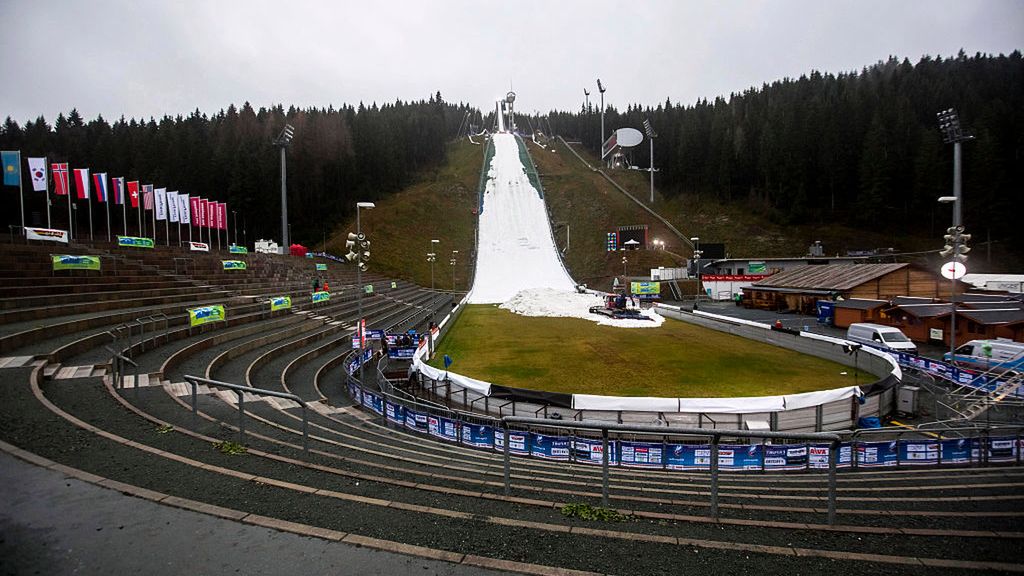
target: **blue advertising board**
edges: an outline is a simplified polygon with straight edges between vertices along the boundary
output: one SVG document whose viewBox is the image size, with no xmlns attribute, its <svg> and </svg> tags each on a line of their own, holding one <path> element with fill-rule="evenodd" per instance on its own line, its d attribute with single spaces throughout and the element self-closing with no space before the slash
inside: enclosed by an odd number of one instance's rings
<svg viewBox="0 0 1024 576">
<path fill-rule="evenodd" d="M 459 438 L 458 429 L 458 421 L 429 414 L 427 419 L 428 425 L 428 434 L 435 437 L 448 441 L 457 442 Z"/>
<path fill-rule="evenodd" d="M 719 468 L 738 470 L 760 470 L 762 466 L 763 447 L 759 444 L 753 444 L 749 445 L 721 445 L 719 448 Z"/>
<path fill-rule="evenodd" d="M 529 446 L 530 434 L 526 432 L 511 431 L 509 434 L 509 452 L 513 454 L 522 455 L 529 455 L 530 451 Z M 494 429 L 494 448 L 498 451 L 504 451 L 505 447 L 505 430 Z"/>
<path fill-rule="evenodd" d="M 569 438 L 531 433 L 530 451 L 531 455 L 540 458 L 552 460 L 565 461 L 569 461 L 569 450 L 570 442 Z"/>
<path fill-rule="evenodd" d="M 857 448 L 857 465 L 860 467 L 879 467 L 896 466 L 899 453 L 896 441 L 886 441 L 882 442 L 866 442 L 858 443 Z"/>
<path fill-rule="evenodd" d="M 766 470 L 798 470 L 808 468 L 808 449 L 807 445 L 790 445 L 766 445 L 764 448 L 764 466 Z"/>
<path fill-rule="evenodd" d="M 575 438 L 572 443 L 573 449 L 573 457 L 575 461 L 582 463 L 601 465 L 603 461 L 603 445 L 602 440 L 589 439 L 583 438 Z M 616 442 L 610 440 L 608 444 L 609 446 L 609 464 L 614 465 L 617 463 L 616 454 Z"/>
<path fill-rule="evenodd" d="M 427 414 L 414 411 L 407 408 L 405 412 L 405 428 L 422 433 L 428 433 L 428 425 Z"/>
<path fill-rule="evenodd" d="M 385 404 L 386 414 L 386 418 L 388 421 L 398 425 L 404 425 L 405 419 L 405 408 L 401 405 L 386 401 Z"/>
<path fill-rule="evenodd" d="M 832 447 L 828 444 L 810 444 L 808 447 L 809 468 L 827 469 L 829 466 L 829 457 Z M 837 468 L 848 467 L 852 466 L 852 446 L 848 443 L 840 444 L 837 456 Z"/>
<path fill-rule="evenodd" d="M 369 391 L 364 391 L 362 397 L 362 405 L 365 407 L 378 414 L 383 414 L 384 407 L 383 406 L 383 400 L 380 396 Z"/>
<path fill-rule="evenodd" d="M 619 449 L 619 453 L 621 465 L 627 467 L 652 467 L 661 468 L 663 465 L 663 444 L 659 443 L 649 443 L 626 441 L 621 441 Z"/>
<path fill-rule="evenodd" d="M 491 426 L 463 423 L 461 429 L 461 433 L 463 444 L 470 446 L 482 448 L 493 448 L 494 444 L 494 430 Z"/>
<path fill-rule="evenodd" d="M 1015 445 L 1017 441 L 1015 437 L 990 437 L 988 444 L 988 462 L 1007 462 L 1016 461 L 1019 447 Z"/>
<path fill-rule="evenodd" d="M 702 445 L 680 444 L 671 443 L 666 445 L 664 457 L 666 468 L 673 469 L 682 470 L 704 468 L 709 468 L 710 459 L 705 457 L 703 465 L 699 465 L 697 459 L 697 450 Z"/>
<path fill-rule="evenodd" d="M 938 463 L 938 455 L 939 446 L 938 442 L 934 440 L 904 440 L 899 442 L 899 456 L 900 464 L 907 465 L 933 465 Z"/>
<path fill-rule="evenodd" d="M 977 449 L 974 440 L 970 438 L 961 438 L 959 439 L 947 439 L 941 441 L 941 448 L 942 462 L 950 464 L 970 463 L 978 458 Z"/>
</svg>

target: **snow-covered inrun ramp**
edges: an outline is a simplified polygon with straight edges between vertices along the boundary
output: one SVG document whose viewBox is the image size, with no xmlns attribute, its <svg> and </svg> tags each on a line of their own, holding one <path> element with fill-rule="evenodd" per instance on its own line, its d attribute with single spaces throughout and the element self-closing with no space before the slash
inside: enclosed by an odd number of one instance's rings
<svg viewBox="0 0 1024 576">
<path fill-rule="evenodd" d="M 500 133 L 493 135 L 495 151 L 491 164 L 485 189 L 479 225 L 479 244 L 475 280 L 469 303 L 483 304 L 504 303 L 522 290 L 540 288 L 574 291 L 575 285 L 561 264 L 548 222 L 545 206 L 539 192 L 530 182 L 519 156 L 519 149 L 514 135 Z"/>
</svg>

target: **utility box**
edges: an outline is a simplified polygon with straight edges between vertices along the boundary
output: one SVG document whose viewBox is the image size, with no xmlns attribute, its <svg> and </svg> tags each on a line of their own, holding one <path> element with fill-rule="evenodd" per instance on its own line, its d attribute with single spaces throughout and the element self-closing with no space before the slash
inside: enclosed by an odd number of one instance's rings
<svg viewBox="0 0 1024 576">
<path fill-rule="evenodd" d="M 920 388 L 915 386 L 902 386 L 899 390 L 897 404 L 897 411 L 903 414 L 914 415 L 918 414 L 918 401 Z"/>
</svg>

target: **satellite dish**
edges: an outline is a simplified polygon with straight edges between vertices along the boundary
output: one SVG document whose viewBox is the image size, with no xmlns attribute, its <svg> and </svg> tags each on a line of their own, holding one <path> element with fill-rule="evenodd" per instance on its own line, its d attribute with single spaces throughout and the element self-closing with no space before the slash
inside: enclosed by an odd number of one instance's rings
<svg viewBox="0 0 1024 576">
<path fill-rule="evenodd" d="M 624 148 L 634 147 L 643 141 L 643 136 L 641 132 L 633 128 L 621 128 L 616 131 L 617 135 L 617 145 Z"/>
<path fill-rule="evenodd" d="M 966 267 L 962 263 L 955 261 L 944 263 L 941 269 L 942 276 L 948 279 L 958 279 L 962 277 L 966 274 Z"/>
</svg>

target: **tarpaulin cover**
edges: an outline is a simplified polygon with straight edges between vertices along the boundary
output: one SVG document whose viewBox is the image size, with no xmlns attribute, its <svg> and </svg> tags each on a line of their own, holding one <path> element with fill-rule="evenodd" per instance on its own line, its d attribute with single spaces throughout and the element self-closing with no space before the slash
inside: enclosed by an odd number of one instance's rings
<svg viewBox="0 0 1024 576">
<path fill-rule="evenodd" d="M 573 395 L 565 393 L 550 392 L 508 387 L 499 385 L 492 384 L 490 388 L 490 396 L 493 398 L 525 402 L 541 403 L 564 408 L 571 408 L 573 401 Z"/>
<path fill-rule="evenodd" d="M 575 394 L 573 398 L 573 408 L 579 410 L 594 410 L 615 411 L 619 410 L 638 411 L 673 412 L 677 412 L 679 405 L 678 399 L 672 398 L 646 397 L 624 397 Z"/>
</svg>

